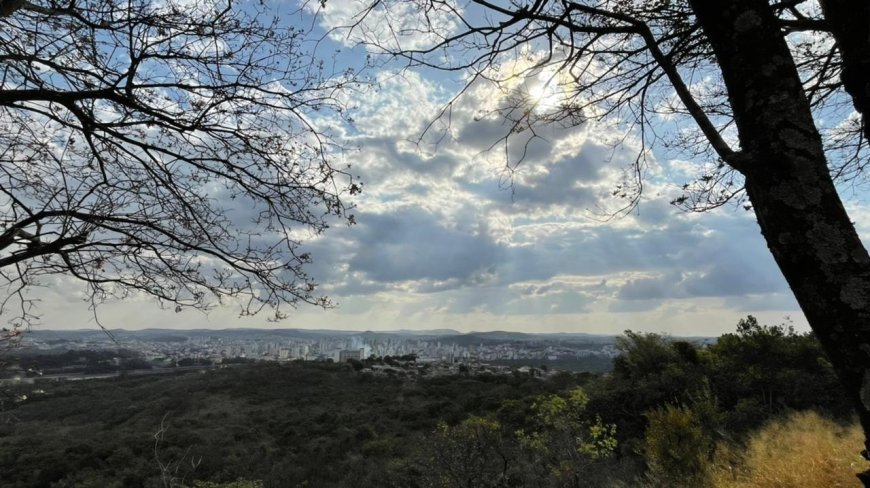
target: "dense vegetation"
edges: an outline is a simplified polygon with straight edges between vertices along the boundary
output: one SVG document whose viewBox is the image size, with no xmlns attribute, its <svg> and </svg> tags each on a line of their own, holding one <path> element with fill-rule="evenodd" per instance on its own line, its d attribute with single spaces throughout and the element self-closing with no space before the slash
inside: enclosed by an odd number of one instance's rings
<svg viewBox="0 0 870 488">
<path fill-rule="evenodd" d="M 266 363 L 184 375 L 136 377 L 30 386 L 27 400 L 6 411 L 0 429 L 0 476 L 5 486 L 160 486 L 160 473 L 156 458 L 177 470 L 177 478 L 229 481 L 242 478 L 263 480 L 267 486 L 293 486 L 307 480 L 310 486 L 377 486 L 393 460 L 406 458 L 421 439 L 435 430 L 439 419 L 455 425 L 469 414 L 495 412 L 506 399 L 557 391 L 576 382 L 570 374 L 547 383 L 527 376 L 441 378 L 418 382 L 359 374 L 346 365 Z M 162 424 L 165 428 L 155 456 L 155 434 Z M 33 388 L 43 389 L 45 394 L 33 394 Z"/>
<path fill-rule="evenodd" d="M 0 370 L 0 378 L 7 378 L 17 376 L 31 376 L 59 374 L 96 374 L 123 371 L 151 369 L 153 365 L 142 357 L 141 353 L 126 349 L 114 350 L 70 350 L 60 353 L 47 353 L 43 351 L 23 352 L 11 351 L 16 354 L 7 353 L 3 355 L 1 364 L 5 363 L 7 367 Z"/>
<path fill-rule="evenodd" d="M 348 364 L 276 363 L 252 364 L 185 374 L 15 386 L 4 401 L 0 429 L 0 478 L 5 486 L 99 487 L 208 486 L 330 487 L 499 486 L 742 486 L 736 474 L 758 469 L 736 453 L 758 441 L 758 429 L 767 422 L 810 408 L 838 422 L 849 422 L 852 412 L 815 337 L 778 326 L 761 326 L 751 317 L 740 321 L 736 333 L 723 335 L 716 344 L 705 347 L 652 334 L 627 333 L 619 342 L 621 353 L 609 375 L 558 373 L 543 379 L 535 375 L 467 375 L 427 378 L 374 375 Z"/>
</svg>

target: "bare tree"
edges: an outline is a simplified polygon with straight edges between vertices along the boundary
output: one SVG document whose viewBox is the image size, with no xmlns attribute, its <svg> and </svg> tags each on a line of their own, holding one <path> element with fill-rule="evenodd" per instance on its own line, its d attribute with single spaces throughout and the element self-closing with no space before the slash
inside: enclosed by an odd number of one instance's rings
<svg viewBox="0 0 870 488">
<path fill-rule="evenodd" d="M 346 167 L 335 165 L 342 149 L 331 141 L 324 119 L 347 116 L 343 94 L 364 82 L 358 71 L 337 68 L 334 60 L 317 58 L 318 39 L 311 36 L 311 29 L 293 26 L 293 12 L 282 19 L 267 15 L 258 4 L 235 5 L 232 0 L 1 0 L 0 5 L 0 274 L 6 292 L 0 310 L 14 333 L 37 317 L 30 289 L 48 275 L 74 276 L 86 285 L 92 304 L 138 292 L 154 296 L 164 307 L 205 309 L 228 297 L 238 302 L 242 314 L 254 314 L 268 307 L 280 319 L 284 308 L 304 302 L 328 307 L 330 299 L 317 295 L 314 282 L 302 267 L 312 259 L 299 248 L 302 236 L 322 233 L 332 222 L 354 222 L 342 198 L 361 189 Z"/>
<path fill-rule="evenodd" d="M 652 144 L 680 149 L 699 162 L 698 176 L 673 203 L 689 210 L 702 211 L 736 200 L 754 211 L 767 244 L 852 399 L 870 440 L 870 258 L 842 204 L 834 179 L 860 181 L 868 162 L 867 140 L 870 135 L 870 3 L 865 0 L 542 0 L 497 2 L 488 0 L 413 0 L 421 22 L 394 28 L 392 36 L 365 31 L 370 19 L 401 7 L 407 10 L 409 2 L 376 0 L 349 25 L 377 47 L 406 61 L 408 66 L 471 72 L 472 83 L 484 80 L 505 87 L 518 78 L 547 75 L 564 96 L 557 107 L 536 107 L 534 99 L 514 89 L 491 114 L 509 122 L 502 144 L 527 143 L 540 123 L 576 124 L 605 119 L 622 126 L 627 134 L 639 134 L 644 146 L 627 172 L 631 177 L 613 193 L 628 199 L 626 210 L 637 203 L 647 148 Z M 410 34 L 432 41 L 424 46 L 403 44 Z M 870 487 L 870 471 L 859 476 Z M 520 160 L 507 160 L 509 168 Z"/>
<path fill-rule="evenodd" d="M 164 443 L 165 434 L 169 428 L 166 421 L 168 413 L 162 417 L 157 431 L 153 434 L 154 442 L 153 451 L 154 459 L 158 466 L 160 473 L 160 479 L 164 488 L 182 488 L 186 486 L 185 480 L 188 476 L 192 476 L 202 461 L 202 457 L 197 457 L 189 456 L 191 447 L 189 447 L 178 457 L 176 448 L 175 458 L 166 455 Z"/>
</svg>

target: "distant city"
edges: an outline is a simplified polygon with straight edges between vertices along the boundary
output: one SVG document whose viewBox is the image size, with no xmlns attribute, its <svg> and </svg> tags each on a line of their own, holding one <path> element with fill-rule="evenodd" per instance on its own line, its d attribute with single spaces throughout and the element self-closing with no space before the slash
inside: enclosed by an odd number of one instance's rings
<svg viewBox="0 0 870 488">
<path fill-rule="evenodd" d="M 551 361 L 592 357 L 612 358 L 616 356 L 615 336 L 580 334 L 529 334 L 506 332 L 461 333 L 450 330 L 372 332 L 354 332 L 331 330 L 272 329 L 179 330 L 171 329 L 148 329 L 139 331 L 117 330 L 110 331 L 92 330 L 61 331 L 35 330 L 25 335 L 20 346 L 26 350 L 97 350 L 122 348 L 140 352 L 149 361 L 176 361 L 187 358 L 208 360 L 215 363 L 234 358 L 280 361 L 302 360 L 343 362 L 349 359 L 363 360 L 371 357 L 403 356 L 414 355 L 417 362 L 471 362 L 505 360 Z"/>
<path fill-rule="evenodd" d="M 347 363 L 363 373 L 418 377 L 463 374 L 530 374 L 536 376 L 548 376 L 563 371 L 602 373 L 612 370 L 613 360 L 619 353 L 616 336 L 575 333 L 535 334 L 496 331 L 463 333 L 447 329 L 420 331 L 403 330 L 387 332 L 291 329 L 265 329 L 181 330 L 174 329 L 57 331 L 40 329 L 25 334 L 17 346 L 0 351 L 0 384 L 33 383 L 37 381 L 97 379 L 125 375 L 148 375 L 211 369 L 256 362 L 314 362 Z M 710 342 L 711 338 L 689 338 L 696 343 Z"/>
</svg>

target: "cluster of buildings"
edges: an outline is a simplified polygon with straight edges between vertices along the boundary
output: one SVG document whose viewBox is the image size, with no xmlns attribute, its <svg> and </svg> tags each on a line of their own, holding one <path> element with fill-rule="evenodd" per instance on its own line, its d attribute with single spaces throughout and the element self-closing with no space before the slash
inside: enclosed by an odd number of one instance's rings
<svg viewBox="0 0 870 488">
<path fill-rule="evenodd" d="M 374 358 L 414 356 L 419 363 L 456 363 L 507 360 L 525 360 L 534 361 L 568 359 L 592 356 L 614 357 L 619 353 L 613 344 L 600 341 L 587 343 L 539 340 L 478 340 L 464 335 L 439 337 L 376 333 L 307 334 L 309 337 L 289 337 L 285 334 L 230 334 L 219 331 L 174 331 L 170 334 L 151 334 L 129 333 L 111 335 L 98 333 L 76 338 L 62 339 L 48 339 L 35 335 L 25 336 L 22 346 L 39 349 L 90 349 L 123 348 L 141 352 L 148 361 L 175 361 L 187 358 L 217 363 L 236 358 L 278 361 L 326 361 L 345 362 L 351 359 L 360 360 Z"/>
</svg>

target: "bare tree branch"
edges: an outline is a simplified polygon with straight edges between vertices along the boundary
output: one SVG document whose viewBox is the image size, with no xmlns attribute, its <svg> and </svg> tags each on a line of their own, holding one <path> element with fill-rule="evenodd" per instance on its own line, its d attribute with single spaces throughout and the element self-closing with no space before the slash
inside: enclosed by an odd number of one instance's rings
<svg viewBox="0 0 870 488">
<path fill-rule="evenodd" d="M 152 295 L 167 307 L 208 309 L 223 298 L 238 297 L 242 314 L 253 314 L 268 306 L 280 319 L 283 307 L 306 303 L 329 306 L 329 298 L 316 295 L 316 284 L 303 268 L 312 258 L 300 250 L 301 236 L 319 234 L 338 221 L 353 223 L 345 199 L 362 188 L 346 167 L 336 165 L 343 151 L 319 120 L 325 117 L 348 118 L 344 94 L 367 82 L 356 70 L 336 70 L 314 52 L 319 40 L 308 31 L 270 17 L 252 6 L 237 7 L 231 0 L 156 3 L 144 0 L 0 2 L 0 269 L 9 298 L 17 297 L 24 310 L 16 315 L 6 305 L 0 311 L 15 325 L 34 321 L 26 291 L 42 276 L 60 274 L 84 280 L 94 303 L 135 291 Z"/>
</svg>

